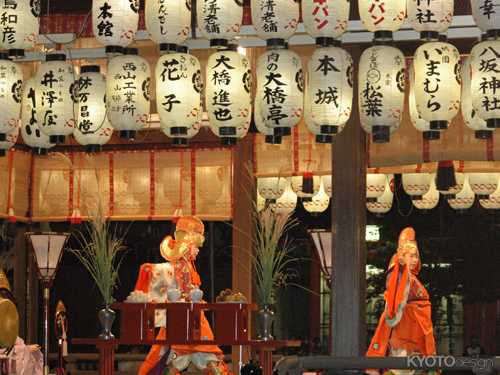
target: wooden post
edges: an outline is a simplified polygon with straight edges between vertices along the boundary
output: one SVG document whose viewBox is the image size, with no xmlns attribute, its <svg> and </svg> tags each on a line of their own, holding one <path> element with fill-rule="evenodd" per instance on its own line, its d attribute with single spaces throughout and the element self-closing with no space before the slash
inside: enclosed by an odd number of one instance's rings
<svg viewBox="0 0 500 375">
<path fill-rule="evenodd" d="M 332 223 L 332 278 L 331 299 L 332 315 L 331 338 L 331 354 L 335 356 L 356 356 L 363 355 L 366 347 L 366 324 L 365 309 L 366 279 L 365 275 L 366 255 L 365 233 L 366 221 L 366 194 L 365 190 L 366 182 L 366 163 L 365 134 L 360 125 L 357 100 L 357 83 L 355 78 L 354 87 L 353 106 L 351 116 L 344 130 L 339 135 L 335 136 L 332 151 L 333 188 Z M 361 51 L 357 48 L 353 48 L 351 53 L 355 63 L 359 61 Z"/>
<path fill-rule="evenodd" d="M 26 301 L 28 266 L 28 250 L 26 244 L 25 231 L 26 233 L 26 226 L 23 224 L 16 226 L 16 232 L 14 242 L 15 255 L 14 268 L 14 294 L 16 301 L 20 320 L 19 333 L 20 337 L 26 338 L 26 328 L 27 316 L 26 311 L 27 301 Z"/>
</svg>

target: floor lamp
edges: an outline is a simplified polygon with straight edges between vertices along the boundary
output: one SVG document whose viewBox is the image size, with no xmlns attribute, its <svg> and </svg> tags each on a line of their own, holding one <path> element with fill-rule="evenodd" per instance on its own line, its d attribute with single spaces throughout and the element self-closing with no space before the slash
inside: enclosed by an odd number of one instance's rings
<svg viewBox="0 0 500 375">
<path fill-rule="evenodd" d="M 25 234 L 31 245 L 35 259 L 38 273 L 38 277 L 43 287 L 44 313 L 44 375 L 49 375 L 48 355 L 49 349 L 49 301 L 50 291 L 61 257 L 62 251 L 70 235 L 69 233 L 41 232 L 29 232 Z"/>
</svg>

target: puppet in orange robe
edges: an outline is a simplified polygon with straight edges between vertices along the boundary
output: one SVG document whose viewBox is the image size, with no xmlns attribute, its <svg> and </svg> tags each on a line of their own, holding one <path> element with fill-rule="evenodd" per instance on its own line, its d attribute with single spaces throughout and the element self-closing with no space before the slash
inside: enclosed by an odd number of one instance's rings
<svg viewBox="0 0 500 375">
<path fill-rule="evenodd" d="M 431 316 L 431 305 L 428 292 L 417 277 L 421 267 L 420 258 L 413 228 L 407 227 L 400 234 L 397 251 L 390 261 L 386 283 L 386 290 L 384 294 L 385 304 L 385 309 L 380 318 L 378 325 L 367 352 L 366 356 L 400 356 L 421 355 L 426 356 L 435 355 L 436 351 Z M 369 374 L 375 374 L 376 370 L 369 370 Z M 392 370 L 397 373 L 400 371 Z"/>
<path fill-rule="evenodd" d="M 176 226 L 175 239 L 169 236 L 164 239 L 160 246 L 161 255 L 174 267 L 174 277 L 182 296 L 182 300 L 189 301 L 190 297 L 189 293 L 194 288 L 200 286 L 201 281 L 194 264 L 195 259 L 204 241 L 204 225 L 197 217 L 181 217 L 178 221 Z M 226 366 L 222 359 L 223 354 L 219 347 L 212 345 L 172 345 L 170 354 L 167 359 L 170 374 L 178 373 L 188 367 L 191 362 L 199 369 L 206 369 L 217 374 L 226 373 Z M 139 375 L 147 375 L 155 366 L 162 357 L 165 347 L 160 345 L 153 345 L 145 361 L 139 371 Z M 206 317 L 202 313 L 201 320 L 201 335 L 203 339 L 212 340 L 214 337 Z M 167 332 L 163 326 L 158 334 L 157 339 L 165 339 Z M 142 290 L 143 288 L 140 275 L 135 290 Z"/>
</svg>

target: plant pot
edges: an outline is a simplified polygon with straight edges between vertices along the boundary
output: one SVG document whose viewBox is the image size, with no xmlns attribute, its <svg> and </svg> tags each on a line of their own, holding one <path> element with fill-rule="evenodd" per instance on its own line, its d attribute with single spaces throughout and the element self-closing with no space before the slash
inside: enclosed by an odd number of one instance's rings
<svg viewBox="0 0 500 375">
<path fill-rule="evenodd" d="M 112 326 L 115 319 L 116 313 L 108 307 L 106 307 L 98 312 L 98 317 L 101 324 L 102 330 L 98 337 L 102 340 L 112 340 L 115 338 L 111 331 Z"/>
<path fill-rule="evenodd" d="M 274 312 L 269 305 L 264 305 L 258 312 L 258 320 L 260 328 L 260 331 L 258 335 L 258 339 L 263 341 L 267 341 L 274 340 L 274 338 L 272 335 L 272 325 L 274 321 L 275 315 L 274 317 Z"/>
</svg>

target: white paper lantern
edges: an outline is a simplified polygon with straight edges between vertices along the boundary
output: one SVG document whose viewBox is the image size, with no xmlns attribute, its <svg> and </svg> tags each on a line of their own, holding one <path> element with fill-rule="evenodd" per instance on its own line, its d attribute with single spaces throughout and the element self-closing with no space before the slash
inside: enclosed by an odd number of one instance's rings
<svg viewBox="0 0 500 375">
<path fill-rule="evenodd" d="M 19 126 L 19 121 L 20 117 L 23 77 L 22 68 L 17 64 L 9 60 L 7 53 L 0 53 L 0 137 L 0 141 L 5 140 L 6 134 L 10 133 L 15 128 Z"/>
<path fill-rule="evenodd" d="M 457 194 L 456 194 L 454 198 L 448 199 L 448 204 L 449 202 L 450 207 L 456 210 L 464 210 L 468 209 L 473 206 L 475 198 L 474 192 L 469 184 L 468 177 L 467 175 L 464 182 L 463 189 Z"/>
<path fill-rule="evenodd" d="M 393 201 L 393 190 L 392 190 L 394 175 L 387 175 L 384 190 L 381 196 L 380 196 L 374 200 L 367 200 L 366 205 L 368 211 L 377 215 L 382 215 L 387 213 L 391 210 Z"/>
<path fill-rule="evenodd" d="M 210 56 L 207 62 L 206 73 L 205 107 L 208 113 L 211 130 L 218 136 L 222 138 L 223 144 L 228 145 L 234 145 L 237 139 L 245 136 L 250 125 L 251 115 L 251 74 L 250 65 L 248 59 L 244 56 L 235 51 L 222 51 L 214 53 Z"/>
<path fill-rule="evenodd" d="M 500 128 L 500 40 L 487 40 L 475 45 L 471 52 L 471 59 L 470 63 L 471 69 L 471 84 L 472 104 L 478 115 L 481 119 L 485 120 L 488 128 Z"/>
<path fill-rule="evenodd" d="M 134 48 L 124 49 L 125 55 L 112 58 L 109 62 L 108 66 L 106 84 L 107 114 L 108 119 L 115 130 L 120 131 L 120 137 L 132 139 L 135 137 L 136 131 L 141 129 L 146 125 L 150 111 L 150 80 L 151 74 L 148 62 L 143 58 L 137 55 L 138 51 Z"/>
<path fill-rule="evenodd" d="M 169 45 L 169 50 L 175 50 L 177 45 L 183 44 L 189 36 L 191 25 L 191 1 L 150 0 L 147 0 L 145 4 L 145 20 L 146 28 L 149 33 L 152 40 L 156 43 Z"/>
<path fill-rule="evenodd" d="M 197 22 L 198 30 L 203 38 L 210 40 L 210 46 L 218 48 L 227 47 L 229 40 L 233 39 L 239 34 L 243 16 L 243 2 L 239 0 L 197 0 Z"/>
<path fill-rule="evenodd" d="M 37 71 L 36 76 L 37 85 L 35 90 L 36 94 L 37 112 L 36 110 L 37 122 L 41 131 L 50 137 L 50 143 L 64 143 L 66 136 L 72 134 L 75 126 L 75 116 L 76 112 L 75 99 L 75 92 L 76 78 L 73 66 L 67 62 L 65 54 L 50 54 L 46 56 L 46 61 L 41 63 Z"/>
<path fill-rule="evenodd" d="M 51 144 L 49 140 L 49 136 L 40 131 L 37 120 L 36 112 L 37 110 L 37 106 L 35 90 L 36 86 L 36 81 L 35 77 L 31 77 L 24 83 L 22 93 L 21 118 L 21 133 L 24 143 L 28 146 L 33 149 L 34 153 L 38 155 L 43 155 L 47 154 L 48 149 L 52 148 L 55 144 Z"/>
<path fill-rule="evenodd" d="M 322 181 L 325 191 L 330 198 L 332 198 L 332 194 L 333 190 L 332 185 L 332 175 L 323 175 L 322 177 Z"/>
<path fill-rule="evenodd" d="M 316 45 L 322 45 L 329 44 L 331 39 L 340 37 L 346 31 L 348 23 L 350 10 L 350 4 L 349 0 L 302 0 L 302 13 L 303 23 L 307 33 L 316 40 Z"/>
<path fill-rule="evenodd" d="M 455 172 L 455 178 L 456 184 L 446 190 L 440 190 L 439 192 L 444 195 L 446 199 L 448 199 L 452 198 L 461 191 L 463 190 L 464 185 L 466 177 L 466 174 L 459 172 Z M 432 179 L 435 180 L 435 177 Z"/>
<path fill-rule="evenodd" d="M 295 33 L 299 20 L 300 15 L 299 6 L 299 2 L 295 0 L 251 0 L 251 8 L 252 24 L 255 28 L 258 37 L 262 39 L 266 40 L 268 46 L 283 45 L 286 40 Z"/>
<path fill-rule="evenodd" d="M 415 97 L 417 110 L 422 118 L 430 123 L 431 130 L 447 129 L 449 123 L 457 114 L 460 108 L 460 95 L 461 91 L 460 70 L 460 56 L 458 50 L 452 44 L 441 42 L 430 42 L 422 44 L 416 51 L 414 57 L 415 81 Z"/>
<path fill-rule="evenodd" d="M 412 28 L 418 32 L 420 32 L 421 39 L 432 39 L 437 40 L 439 36 L 439 33 L 445 33 L 448 29 L 453 18 L 454 10 L 454 0 L 407 0 L 407 15 Z"/>
<path fill-rule="evenodd" d="M 5 156 L 7 151 L 13 147 L 17 141 L 19 133 L 19 126 L 17 126 L 13 128 L 9 130 L 9 131 L 6 135 L 5 140 L 1 141 L 0 142 L 0 156 Z M 6 184 L 6 180 L 2 183 Z"/>
<path fill-rule="evenodd" d="M 287 214 L 292 212 L 296 208 L 297 202 L 297 196 L 292 189 L 290 185 L 287 180 L 287 185 L 282 195 L 274 202 L 270 202 L 270 207 L 275 213 L 280 214 Z"/>
<path fill-rule="evenodd" d="M 257 94 L 255 101 L 260 101 L 259 105 L 264 122 L 269 127 L 274 128 L 274 135 L 287 135 L 291 134 L 291 128 L 295 126 L 302 118 L 304 101 L 303 93 L 304 85 L 302 65 L 300 57 L 294 52 L 289 50 L 284 49 L 282 50 L 270 50 L 261 55 L 258 59 L 257 64 Z"/>
<path fill-rule="evenodd" d="M 349 119 L 351 113 L 353 93 L 353 83 L 352 79 L 353 69 L 353 62 L 351 56 L 343 49 L 336 47 L 326 47 L 322 48 L 317 48 L 313 54 L 308 64 L 308 70 L 306 94 L 304 99 L 305 117 L 308 128 L 315 134 L 317 142 L 330 143 L 332 134 L 338 133 Z"/>
<path fill-rule="evenodd" d="M 256 197 L 256 207 L 258 212 L 262 211 L 265 208 L 266 204 L 266 200 L 262 197 L 258 191 L 257 190 Z"/>
<path fill-rule="evenodd" d="M 35 0 L 5 0 L 1 7 L 1 13 L 0 30 L 2 37 L 0 41 L 0 49 L 5 49 L 9 50 L 9 55 L 15 57 L 23 57 L 25 49 L 32 49 L 35 45 L 39 32 L 39 25 L 40 7 L 41 1 Z"/>
<path fill-rule="evenodd" d="M 405 77 L 405 61 L 404 56 L 400 50 L 393 47 L 380 45 L 368 48 L 362 53 L 359 66 L 358 79 L 359 84 L 358 97 L 360 120 L 363 128 L 372 134 L 373 142 L 379 143 L 390 142 L 390 132 L 398 129 L 400 124 L 404 105 Z"/>
<path fill-rule="evenodd" d="M 101 43 L 106 46 L 106 53 L 121 52 L 121 49 L 131 44 L 134 40 L 138 28 L 139 16 L 139 0 L 92 0 L 92 16 L 93 32 L 96 39 Z"/>
<path fill-rule="evenodd" d="M 498 31 L 500 28 L 500 0 L 471 0 L 472 15 L 477 26 L 484 32 L 492 36 L 498 35 Z"/>
<path fill-rule="evenodd" d="M 363 24 L 368 31 L 375 33 L 374 38 L 376 40 L 388 40 L 392 39 L 392 33 L 401 27 L 406 17 L 406 0 L 358 0 L 358 5 L 360 17 Z"/>
<path fill-rule="evenodd" d="M 311 198 L 319 192 L 321 184 L 321 176 L 314 176 L 310 173 L 305 173 L 301 176 L 292 176 L 290 180 L 291 187 L 294 192 L 298 197 L 303 198 Z"/>
<path fill-rule="evenodd" d="M 488 199 L 479 199 L 479 202 L 482 207 L 486 209 L 500 209 L 500 184 L 495 191 L 495 192 L 490 195 L 489 195 Z"/>
<path fill-rule="evenodd" d="M 188 129 L 200 123 L 201 117 L 201 97 L 202 83 L 200 63 L 196 57 L 187 53 L 173 53 L 161 56 L 157 62 L 155 71 L 156 87 L 156 97 L 157 107 L 163 132 L 168 136 L 173 138 L 173 142 L 178 145 L 187 144 L 188 134 Z"/>
<path fill-rule="evenodd" d="M 427 193 L 424 194 L 421 199 L 417 200 L 412 200 L 413 206 L 420 210 L 430 210 L 434 208 L 438 205 L 440 196 L 439 192 L 436 188 L 435 181 L 435 176 L 431 174 L 430 183 L 430 187 Z"/>
<path fill-rule="evenodd" d="M 386 174 L 372 173 L 366 173 L 366 197 L 368 202 L 373 202 L 377 200 L 377 198 L 381 197 L 386 189 L 387 179 Z"/>
<path fill-rule="evenodd" d="M 418 200 L 429 191 L 431 184 L 431 178 L 432 176 L 428 173 L 402 173 L 402 182 L 404 191 L 414 200 Z"/>
<path fill-rule="evenodd" d="M 265 143 L 271 144 L 278 145 L 282 143 L 282 135 L 274 135 L 274 128 L 267 126 L 262 115 L 260 101 L 255 99 L 253 109 L 253 121 L 258 132 L 265 136 Z M 257 87 L 257 91 L 255 97 L 256 98 L 260 97 L 260 92 Z"/>
<path fill-rule="evenodd" d="M 276 201 L 278 198 L 282 196 L 289 183 L 287 179 L 282 177 L 258 177 L 257 180 L 257 192 L 266 200 Z"/>
<path fill-rule="evenodd" d="M 486 199 L 497 190 L 500 174 L 498 173 L 467 173 L 468 180 L 471 190 L 477 195 L 479 199 Z"/>
<path fill-rule="evenodd" d="M 304 201 L 303 204 L 305 210 L 310 213 L 314 214 L 318 214 L 324 212 L 328 208 L 330 201 L 330 197 L 326 194 L 323 183 L 321 181 L 320 186 L 318 193 L 313 196 L 310 201 Z"/>
</svg>

